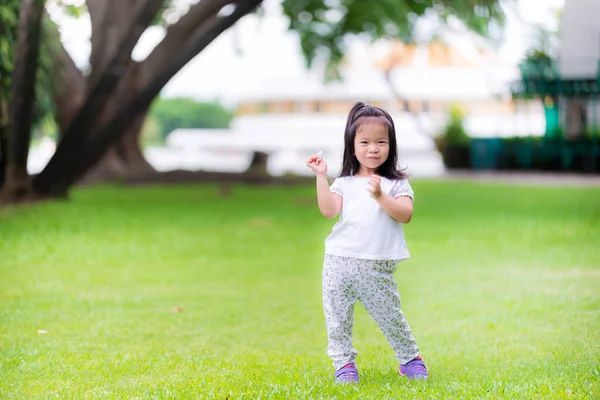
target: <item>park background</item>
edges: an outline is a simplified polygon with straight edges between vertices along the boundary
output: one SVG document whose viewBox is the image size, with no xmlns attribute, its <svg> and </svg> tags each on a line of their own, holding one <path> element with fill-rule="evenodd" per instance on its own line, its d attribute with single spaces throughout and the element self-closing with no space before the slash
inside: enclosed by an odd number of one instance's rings
<svg viewBox="0 0 600 400">
<path fill-rule="evenodd" d="M 494 398 L 597 398 L 600 388 L 600 253 L 597 242 L 600 217 L 600 28 L 593 17 L 600 14 L 600 3 L 590 0 L 438 1 L 382 1 L 378 4 L 353 1 L 139 0 L 135 2 L 8 0 L 0 4 L 0 305 L 0 393 L 2 398 Z M 323 241 L 336 221 L 320 217 L 307 157 L 322 149 L 332 178 L 340 171 L 345 115 L 357 100 L 390 110 L 396 124 L 401 165 L 408 170 L 415 193 L 415 216 L 405 228 L 411 259 L 400 264 L 396 276 L 405 310 L 432 377 L 428 382 L 407 382 L 397 377 L 395 359 L 383 336 L 359 304 L 356 308 L 355 337 L 362 383 L 357 387 L 335 387 L 326 342 L 320 292 Z"/>
</svg>

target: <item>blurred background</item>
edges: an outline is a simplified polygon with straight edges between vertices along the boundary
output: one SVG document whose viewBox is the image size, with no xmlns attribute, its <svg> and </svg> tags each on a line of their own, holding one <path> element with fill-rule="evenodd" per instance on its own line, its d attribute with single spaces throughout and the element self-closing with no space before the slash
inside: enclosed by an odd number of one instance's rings
<svg viewBox="0 0 600 400">
<path fill-rule="evenodd" d="M 245 398 L 444 398 L 597 399 L 600 392 L 600 251 L 600 43 L 600 0 L 0 0 L 0 391 L 2 399 Z M 402 382 L 386 339 L 364 309 L 357 305 L 355 332 L 361 371 L 360 388 L 334 387 L 323 320 L 321 288 L 323 242 L 337 221 L 321 217 L 317 204 L 313 175 L 304 164 L 309 156 L 322 150 L 332 179 L 340 170 L 346 114 L 358 100 L 385 108 L 394 118 L 402 168 L 407 167 L 415 193 L 415 217 L 404 228 L 411 259 L 398 265 L 397 282 L 405 311 L 433 379 L 424 386 Z"/>
<path fill-rule="evenodd" d="M 590 7 L 598 7 L 598 2 L 581 0 L 525 0 L 482 2 L 482 11 L 492 3 L 490 10 L 477 14 L 477 7 L 442 23 L 434 12 L 413 13 L 397 23 L 398 39 L 373 27 L 374 33 L 354 33 L 350 25 L 340 27 L 339 38 L 330 39 L 330 30 L 341 17 L 335 9 L 298 12 L 299 26 L 288 14 L 303 4 L 270 0 L 261 5 L 260 12 L 247 15 L 211 43 L 169 79 L 142 118 L 137 139 L 146 163 L 108 157 L 90 173 L 105 177 L 180 170 L 244 173 L 252 164 L 272 176 L 311 174 L 304 164 L 306 157 L 322 149 L 333 177 L 340 168 L 343 131 L 346 113 L 357 100 L 388 109 L 396 123 L 401 163 L 414 177 L 439 176 L 454 171 L 541 171 L 595 173 L 600 171 L 598 135 L 600 112 L 598 89 L 599 76 L 600 28 L 590 16 Z M 60 2 L 50 1 L 46 6 L 50 18 L 58 25 L 59 37 L 74 64 L 85 73 L 91 68 L 92 22 L 83 1 Z M 33 130 L 27 169 L 32 175 L 41 172 L 55 152 L 60 127 L 53 117 L 50 101 Z M 167 25 L 180 19 L 189 6 L 186 1 L 175 1 L 161 23 L 147 28 L 132 51 L 132 59 L 142 63 L 165 37 Z M 321 23 L 324 33 L 317 38 L 311 32 L 320 27 L 311 25 L 327 11 Z M 367 15 L 361 23 L 382 26 L 393 24 L 384 17 L 369 23 Z M 328 40 L 343 41 L 343 53 L 334 57 L 336 48 Z M 335 74 L 327 75 L 334 63 Z"/>
</svg>

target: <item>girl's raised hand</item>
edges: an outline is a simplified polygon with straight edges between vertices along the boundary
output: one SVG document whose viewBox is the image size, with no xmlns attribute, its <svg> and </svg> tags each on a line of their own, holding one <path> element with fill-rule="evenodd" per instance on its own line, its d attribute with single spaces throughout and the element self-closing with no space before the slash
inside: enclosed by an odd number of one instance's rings
<svg viewBox="0 0 600 400">
<path fill-rule="evenodd" d="M 381 195 L 382 194 L 381 185 L 381 177 L 377 175 L 372 175 L 368 182 L 367 189 L 371 195 L 374 199 L 378 199 Z"/>
<path fill-rule="evenodd" d="M 311 168 L 316 175 L 326 175 L 327 171 L 327 166 L 326 162 L 322 159 L 321 152 L 319 152 L 309 158 L 306 164 L 309 168 Z"/>
</svg>

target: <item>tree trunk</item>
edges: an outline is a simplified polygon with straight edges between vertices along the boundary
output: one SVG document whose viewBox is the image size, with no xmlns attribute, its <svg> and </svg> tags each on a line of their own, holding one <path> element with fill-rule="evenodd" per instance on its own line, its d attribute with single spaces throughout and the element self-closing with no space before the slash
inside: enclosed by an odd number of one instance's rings
<svg viewBox="0 0 600 400">
<path fill-rule="evenodd" d="M 53 24 L 48 24 L 45 33 L 48 40 L 45 44 L 51 44 L 48 48 L 48 54 L 52 57 L 53 77 L 51 90 L 52 100 L 54 104 L 54 116 L 59 129 L 59 140 L 62 139 L 63 134 L 68 128 L 71 122 L 80 109 L 86 97 L 87 83 L 85 78 L 81 71 L 79 70 L 60 40 L 60 33 L 57 25 Z M 45 18 L 50 18 L 47 14 Z"/>
<path fill-rule="evenodd" d="M 31 185 L 27 169 L 27 162 L 30 143 L 33 114 L 35 99 L 35 89 L 36 75 L 39 63 L 40 43 L 44 5 L 44 0 L 24 0 L 20 5 L 14 71 L 12 78 L 10 114 L 11 137 L 9 139 L 9 150 L 5 184 L 3 185 L 2 198 L 9 201 L 18 201 L 32 196 Z"/>
<path fill-rule="evenodd" d="M 5 180 L 5 176 L 7 168 L 8 161 L 9 131 L 9 124 L 8 109 L 7 105 L 4 101 L 0 101 L 0 192 L 2 192 L 2 188 Z"/>
<path fill-rule="evenodd" d="M 99 99 L 86 101 L 81 110 L 70 125 L 69 131 L 65 134 L 54 155 L 46 167 L 34 180 L 34 190 L 44 196 L 64 196 L 70 187 L 100 161 L 103 155 L 114 145 L 120 141 L 135 124 L 135 118 L 130 117 L 142 115 L 150 106 L 153 100 L 174 75 L 224 31 L 260 4 L 262 0 L 238 0 L 235 9 L 230 15 L 216 16 L 221 7 L 214 7 L 214 13 L 206 17 L 203 24 L 194 26 L 190 33 L 183 29 L 172 29 L 146 60 L 139 65 L 141 89 L 118 96 L 112 96 L 109 108 L 114 112 L 103 113 L 100 120 L 96 114 L 94 125 L 89 125 L 83 116 L 97 110 L 90 106 Z M 220 2 L 216 0 L 204 0 L 197 3 L 188 11 L 188 15 L 198 15 L 198 10 L 205 12 L 212 5 Z M 127 71 L 120 74 L 119 83 L 126 85 L 129 78 L 131 80 L 138 63 L 131 63 Z M 190 24 L 190 19 L 185 17 L 172 27 L 184 28 L 183 23 Z M 105 97 L 107 89 L 98 89 L 100 97 Z M 186 33 L 183 38 L 173 32 Z M 101 74 L 97 81 L 104 82 Z M 219 0 L 223 3 L 228 3 L 232 1 Z M 110 68 L 105 73 L 113 74 Z M 84 126 L 89 129 L 80 131 Z M 93 90 L 88 96 L 94 96 Z M 122 93 L 118 90 L 113 92 Z"/>
<path fill-rule="evenodd" d="M 0 125 L 0 192 L 1 194 L 5 180 L 5 176 L 7 168 L 8 146 L 8 126 L 4 126 Z"/>
<path fill-rule="evenodd" d="M 155 171 L 151 164 L 146 160 L 142 152 L 140 138 L 143 124 L 147 115 L 148 110 L 144 110 L 139 116 L 135 118 L 133 124 L 119 141 L 108 150 L 99 163 L 86 174 L 84 180 L 109 180 L 139 176 L 150 173 Z"/>
<path fill-rule="evenodd" d="M 142 127 L 149 111 L 149 106 L 135 114 L 130 116 L 132 123 L 126 130 L 122 137 L 112 146 L 95 168 L 94 166 L 90 173 L 86 174 L 86 178 L 117 179 L 126 177 L 136 176 L 154 171 L 154 169 L 146 160 L 141 149 L 141 145 L 140 140 Z M 129 72 L 119 86 L 115 94 L 116 98 L 126 97 L 130 93 L 138 93 L 142 87 L 140 76 L 140 64 L 136 62 L 130 65 Z M 106 107 L 106 115 L 113 115 L 118 111 L 119 105 L 118 101 L 114 101 Z"/>
<path fill-rule="evenodd" d="M 246 171 L 248 173 L 252 175 L 263 176 L 268 175 L 267 167 L 268 163 L 269 154 L 264 152 L 256 151 L 253 154 L 252 159 L 249 166 Z"/>
<path fill-rule="evenodd" d="M 80 177 L 99 161 L 100 156 L 91 163 L 84 163 L 84 170 L 75 172 L 72 168 L 79 168 L 83 163 L 77 161 L 95 131 L 109 122 L 110 118 L 106 111 L 110 102 L 122 104 L 122 100 L 114 95 L 123 84 L 133 63 L 131 53 L 143 33 L 155 17 L 157 12 L 163 6 L 164 0 L 139 0 L 135 1 L 91 0 L 89 4 L 92 22 L 93 62 L 100 59 L 98 48 L 102 51 L 103 62 L 92 66 L 92 73 L 87 79 L 86 94 L 76 113 L 69 120 L 67 127 L 61 130 L 61 138 L 54 155 L 41 173 L 34 180 L 34 189 L 40 196 L 64 197 L 70 185 L 74 183 L 71 176 L 75 174 Z M 118 15 L 127 14 L 129 19 L 124 23 Z M 107 13 L 97 19 L 97 11 Z M 120 130 L 115 134 L 123 135 L 125 130 Z M 102 149 L 105 153 L 109 146 Z M 104 39 L 111 43 L 103 43 Z M 104 17 L 110 15 L 109 19 Z"/>
<path fill-rule="evenodd" d="M 154 167 L 148 162 L 144 156 L 141 146 L 141 138 L 142 128 L 146 119 L 148 109 L 135 119 L 136 120 L 121 140 L 116 145 L 117 152 L 125 166 L 125 173 L 129 176 L 134 176 L 146 174 L 155 171 Z"/>
<path fill-rule="evenodd" d="M 124 174 L 125 168 L 115 148 L 111 146 L 106 152 L 96 166 L 89 171 L 82 179 L 85 181 L 89 180 L 94 181 L 109 181 L 116 180 Z"/>
</svg>

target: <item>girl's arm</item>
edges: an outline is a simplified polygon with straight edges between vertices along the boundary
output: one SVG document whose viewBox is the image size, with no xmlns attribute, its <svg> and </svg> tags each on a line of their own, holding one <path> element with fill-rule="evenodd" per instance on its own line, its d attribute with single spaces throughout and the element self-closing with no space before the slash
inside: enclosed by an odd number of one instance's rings
<svg viewBox="0 0 600 400">
<path fill-rule="evenodd" d="M 368 183 L 368 190 L 381 207 L 394 219 L 399 222 L 406 224 L 411 221 L 413 212 L 413 205 L 412 198 L 402 194 L 406 193 L 408 194 L 413 192 L 408 183 L 404 183 L 405 186 L 408 185 L 408 188 L 404 187 L 400 195 L 393 197 L 383 192 L 381 188 L 381 177 L 373 174 Z"/>
<path fill-rule="evenodd" d="M 385 193 L 381 193 L 381 195 L 375 199 L 385 211 L 393 218 L 399 222 L 407 224 L 411 221 L 413 212 L 413 203 L 411 198 L 407 196 L 402 196 L 395 199 Z"/>
<path fill-rule="evenodd" d="M 318 174 L 316 178 L 317 197 L 319 209 L 322 215 L 326 218 L 330 219 L 338 216 L 342 208 L 342 197 L 334 193 L 330 189 L 326 174 Z"/>
</svg>

